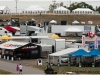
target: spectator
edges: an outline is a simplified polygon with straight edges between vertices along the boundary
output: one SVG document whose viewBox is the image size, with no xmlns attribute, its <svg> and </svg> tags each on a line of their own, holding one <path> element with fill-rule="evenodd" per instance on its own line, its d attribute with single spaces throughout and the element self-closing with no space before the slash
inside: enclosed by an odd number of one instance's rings
<svg viewBox="0 0 100 75">
<path fill-rule="evenodd" d="M 16 68 L 17 74 L 19 70 L 19 65 L 17 65 Z"/>
<path fill-rule="evenodd" d="M 22 65 L 20 63 L 19 68 L 19 74 L 22 74 Z"/>
</svg>

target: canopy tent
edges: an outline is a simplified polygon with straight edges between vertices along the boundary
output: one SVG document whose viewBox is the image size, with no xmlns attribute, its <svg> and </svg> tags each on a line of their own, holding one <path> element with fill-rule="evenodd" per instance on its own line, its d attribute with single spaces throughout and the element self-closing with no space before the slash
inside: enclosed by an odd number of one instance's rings
<svg viewBox="0 0 100 75">
<path fill-rule="evenodd" d="M 6 42 L 0 45 L 0 48 L 5 49 L 15 49 L 27 44 L 29 43 L 27 43 L 23 42 L 25 43 L 21 42 L 13 41 L 9 41 L 7 42 Z"/>
<path fill-rule="evenodd" d="M 53 13 L 58 14 L 70 14 L 70 10 L 62 6 L 60 7 L 59 7 L 53 10 Z"/>
<path fill-rule="evenodd" d="M 9 14 L 10 13 L 10 9 L 6 6 L 0 6 L 0 13 L 3 14 Z"/>
<path fill-rule="evenodd" d="M 95 45 L 95 43 L 93 43 L 88 46 L 90 47 L 94 47 Z M 98 40 L 98 46 L 100 46 L 100 40 Z"/>
<path fill-rule="evenodd" d="M 12 38 L 6 35 L 2 35 L 4 36 L 0 37 L 1 40 L 11 40 Z"/>
<path fill-rule="evenodd" d="M 58 23 L 54 20 L 52 20 L 48 23 L 55 24 L 56 24 Z"/>
<path fill-rule="evenodd" d="M 68 29 L 64 31 L 66 32 L 83 32 L 83 31 L 77 28 L 68 28 Z"/>
<path fill-rule="evenodd" d="M 67 55 L 74 52 L 78 50 L 78 48 L 68 48 L 63 50 L 50 54 L 48 55 L 50 56 L 60 56 Z"/>
<path fill-rule="evenodd" d="M 93 10 L 92 10 L 88 8 L 76 8 L 78 9 L 74 9 L 72 12 L 75 14 L 93 14 Z"/>
<path fill-rule="evenodd" d="M 38 5 L 31 5 L 26 9 L 25 9 L 24 13 L 28 13 L 33 14 L 31 13 L 35 14 L 33 13 L 37 14 L 41 14 L 39 13 L 45 14 L 46 12 L 47 11 Z"/>
<path fill-rule="evenodd" d="M 79 49 L 79 50 L 73 53 L 69 54 L 69 56 L 73 56 L 77 57 L 78 56 L 79 57 L 84 56 L 88 56 L 89 55 L 88 52 L 87 52 L 83 49 Z"/>
<path fill-rule="evenodd" d="M 89 56 L 100 56 L 100 50 L 96 49 L 94 49 L 89 52 Z"/>
<path fill-rule="evenodd" d="M 5 26 L 5 29 L 11 32 L 16 32 L 18 30 L 10 26 Z"/>
<path fill-rule="evenodd" d="M 80 23 L 76 20 L 71 23 L 73 24 L 78 24 Z"/>
<path fill-rule="evenodd" d="M 59 39 L 60 37 L 58 35 L 54 34 L 49 37 L 50 38 L 55 39 Z"/>
</svg>

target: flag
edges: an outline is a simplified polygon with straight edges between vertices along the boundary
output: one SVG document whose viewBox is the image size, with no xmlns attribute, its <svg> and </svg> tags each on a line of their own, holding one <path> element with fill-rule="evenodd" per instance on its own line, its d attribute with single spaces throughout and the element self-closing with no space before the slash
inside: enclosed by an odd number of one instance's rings
<svg viewBox="0 0 100 75">
<path fill-rule="evenodd" d="M 94 40 L 95 48 L 98 48 L 98 37 L 96 36 L 95 35 Z"/>
<path fill-rule="evenodd" d="M 85 44 L 85 35 L 82 35 L 82 45 L 84 48 Z"/>
</svg>

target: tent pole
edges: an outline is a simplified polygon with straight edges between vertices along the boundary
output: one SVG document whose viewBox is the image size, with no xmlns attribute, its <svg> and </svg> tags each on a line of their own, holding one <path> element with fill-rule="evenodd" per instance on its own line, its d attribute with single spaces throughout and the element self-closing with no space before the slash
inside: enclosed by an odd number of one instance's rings
<svg viewBox="0 0 100 75">
<path fill-rule="evenodd" d="M 94 58 L 94 67 L 95 65 L 95 56 Z"/>
<path fill-rule="evenodd" d="M 54 55 L 53 57 L 53 64 L 54 62 Z"/>
<path fill-rule="evenodd" d="M 48 54 L 48 62 L 50 62 L 50 59 Z"/>
<path fill-rule="evenodd" d="M 59 62 L 61 65 L 61 56 L 59 56 Z"/>
</svg>

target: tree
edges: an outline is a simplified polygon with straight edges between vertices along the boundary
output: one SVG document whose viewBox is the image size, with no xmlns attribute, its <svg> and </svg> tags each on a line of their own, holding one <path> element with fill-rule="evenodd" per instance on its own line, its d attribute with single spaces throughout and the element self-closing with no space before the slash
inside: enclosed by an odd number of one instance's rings
<svg viewBox="0 0 100 75">
<path fill-rule="evenodd" d="M 50 4 L 49 8 L 49 12 L 50 10 L 51 12 L 58 7 L 62 6 L 65 7 L 67 6 L 64 6 L 63 2 L 59 3 L 56 3 Z"/>
<path fill-rule="evenodd" d="M 51 12 L 55 9 L 56 9 L 58 4 L 54 3 L 52 4 L 50 4 L 49 8 L 49 12 L 50 10 Z"/>
<path fill-rule="evenodd" d="M 96 12 L 97 10 L 100 14 L 100 6 L 98 7 L 96 7 Z"/>
<path fill-rule="evenodd" d="M 76 3 L 72 3 L 68 9 L 72 10 L 71 11 L 77 8 L 90 8 L 88 9 L 94 10 L 92 5 L 90 5 L 84 2 L 79 2 L 81 3 L 74 2 Z"/>
<path fill-rule="evenodd" d="M 62 1 L 60 4 L 60 6 L 64 6 Z"/>
</svg>

